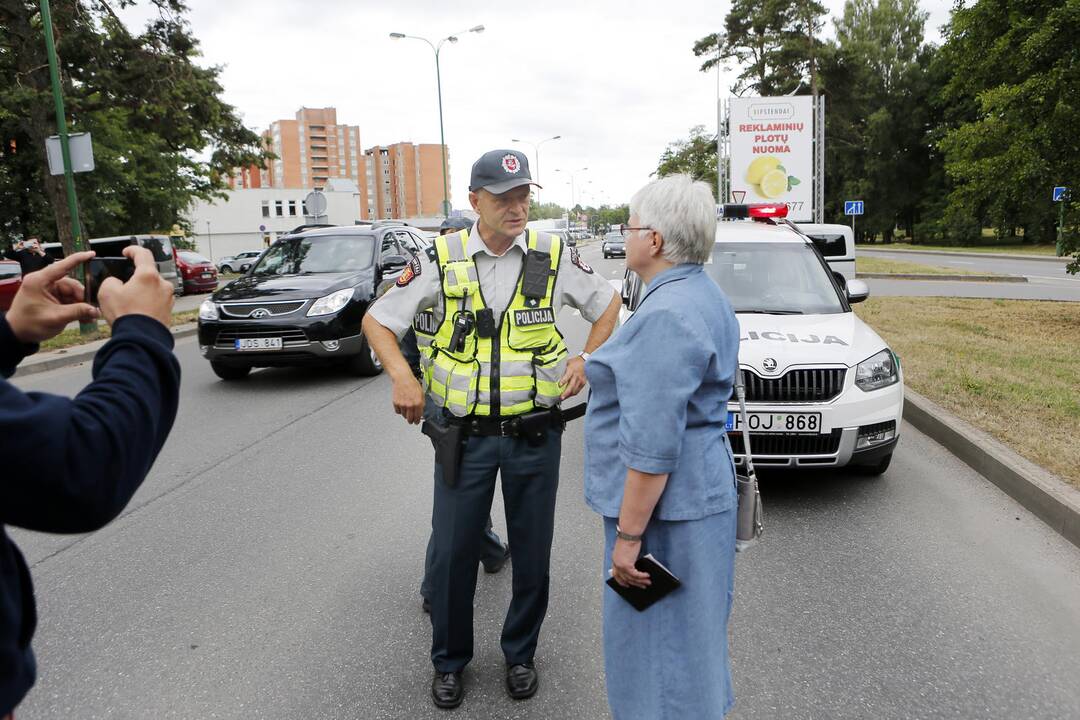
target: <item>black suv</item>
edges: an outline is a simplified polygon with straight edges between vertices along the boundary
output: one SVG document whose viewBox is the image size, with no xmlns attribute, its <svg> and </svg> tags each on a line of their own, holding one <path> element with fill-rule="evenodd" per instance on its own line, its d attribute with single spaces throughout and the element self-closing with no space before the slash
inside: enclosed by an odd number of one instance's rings
<svg viewBox="0 0 1080 720">
<path fill-rule="evenodd" d="M 216 291 L 199 309 L 199 349 L 220 378 L 231 381 L 245 377 L 253 367 L 276 367 L 315 364 L 340 364 L 355 374 L 364 376 L 380 374 L 382 367 L 361 333 L 361 320 L 368 306 L 394 283 L 414 255 L 426 249 L 430 242 L 417 230 L 399 223 L 380 223 L 370 226 L 327 227 L 302 231 L 279 238 L 243 276 Z"/>
</svg>

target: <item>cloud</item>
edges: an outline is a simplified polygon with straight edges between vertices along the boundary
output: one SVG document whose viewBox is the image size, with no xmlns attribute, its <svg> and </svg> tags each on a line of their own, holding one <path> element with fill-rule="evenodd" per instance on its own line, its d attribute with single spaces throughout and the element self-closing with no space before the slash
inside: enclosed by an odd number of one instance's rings
<svg viewBox="0 0 1080 720">
<path fill-rule="evenodd" d="M 491 148 L 511 146 L 511 138 L 538 140 L 558 134 L 563 139 L 542 145 L 540 163 L 543 199 L 567 203 L 571 196 L 564 172 L 589 167 L 575 182 L 579 202 L 624 202 L 648 179 L 667 143 L 685 137 L 693 125 L 716 128 L 717 74 L 703 74 L 691 50 L 694 40 L 720 27 L 728 4 L 692 0 L 550 1 L 543 4 L 497 4 L 475 0 L 436 1 L 307 0 L 190 0 L 189 19 L 208 63 L 222 66 L 226 101 L 237 107 L 248 126 L 264 130 L 274 119 L 291 118 L 300 107 L 336 106 L 339 121 L 359 126 L 363 146 L 403 141 L 438 143 L 440 137 L 434 54 L 427 44 L 414 39 L 391 40 L 390 31 L 428 37 L 434 41 L 480 23 L 486 31 L 460 35 L 458 43 L 445 43 L 440 53 L 445 134 L 450 151 L 452 196 L 456 206 L 467 206 L 468 172 L 473 159 Z M 137 26 L 153 13 L 146 2 L 125 10 L 125 19 Z M 947 0 L 934 0 L 930 28 L 947 19 Z M 839 0 L 828 2 L 834 16 L 843 9 Z M 725 95 L 732 78 L 724 76 L 721 87 Z"/>
</svg>

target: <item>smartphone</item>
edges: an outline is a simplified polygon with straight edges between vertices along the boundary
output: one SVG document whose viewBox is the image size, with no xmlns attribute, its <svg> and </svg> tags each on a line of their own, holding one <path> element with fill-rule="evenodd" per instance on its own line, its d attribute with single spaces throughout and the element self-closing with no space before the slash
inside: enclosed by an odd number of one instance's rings
<svg viewBox="0 0 1080 720">
<path fill-rule="evenodd" d="M 96 257 L 87 261 L 85 269 L 85 301 L 93 306 L 98 306 L 98 290 L 103 282 L 110 277 L 114 277 L 125 283 L 133 276 L 135 268 L 134 263 L 131 259 L 124 257 Z"/>
</svg>

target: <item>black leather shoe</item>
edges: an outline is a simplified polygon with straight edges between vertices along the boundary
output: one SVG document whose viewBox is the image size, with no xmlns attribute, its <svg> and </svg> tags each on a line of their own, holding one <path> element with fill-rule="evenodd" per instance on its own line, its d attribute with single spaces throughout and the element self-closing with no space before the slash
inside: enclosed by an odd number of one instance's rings
<svg viewBox="0 0 1080 720">
<path fill-rule="evenodd" d="M 538 689 L 538 675 L 532 662 L 508 666 L 506 679 L 507 689 L 511 699 L 526 699 L 532 697 Z"/>
<path fill-rule="evenodd" d="M 482 563 L 485 573 L 490 574 L 494 574 L 500 572 L 510 558 L 510 550 L 508 544 L 503 544 L 503 554 L 501 558 L 491 563 Z"/>
<path fill-rule="evenodd" d="M 456 708 L 462 703 L 464 692 L 464 686 L 461 671 L 444 673 L 436 672 L 432 684 L 431 691 L 433 702 L 437 707 L 447 709 Z"/>
<path fill-rule="evenodd" d="M 422 597 L 422 609 L 424 613 L 430 614 L 431 610 L 431 604 L 429 599 L 425 597 Z"/>
</svg>

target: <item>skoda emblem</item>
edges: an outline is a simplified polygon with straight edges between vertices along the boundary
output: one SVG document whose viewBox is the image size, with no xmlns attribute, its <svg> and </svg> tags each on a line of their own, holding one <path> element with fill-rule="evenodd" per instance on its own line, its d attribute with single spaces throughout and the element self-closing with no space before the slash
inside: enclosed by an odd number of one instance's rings
<svg viewBox="0 0 1080 720">
<path fill-rule="evenodd" d="M 250 313 L 249 317 L 255 319 L 259 319 L 267 317 L 271 315 L 270 311 L 263 308 L 258 308 Z"/>
<path fill-rule="evenodd" d="M 765 372 L 771 373 L 776 371 L 777 367 L 777 361 L 772 358 L 765 358 L 762 362 L 762 367 Z"/>
</svg>

